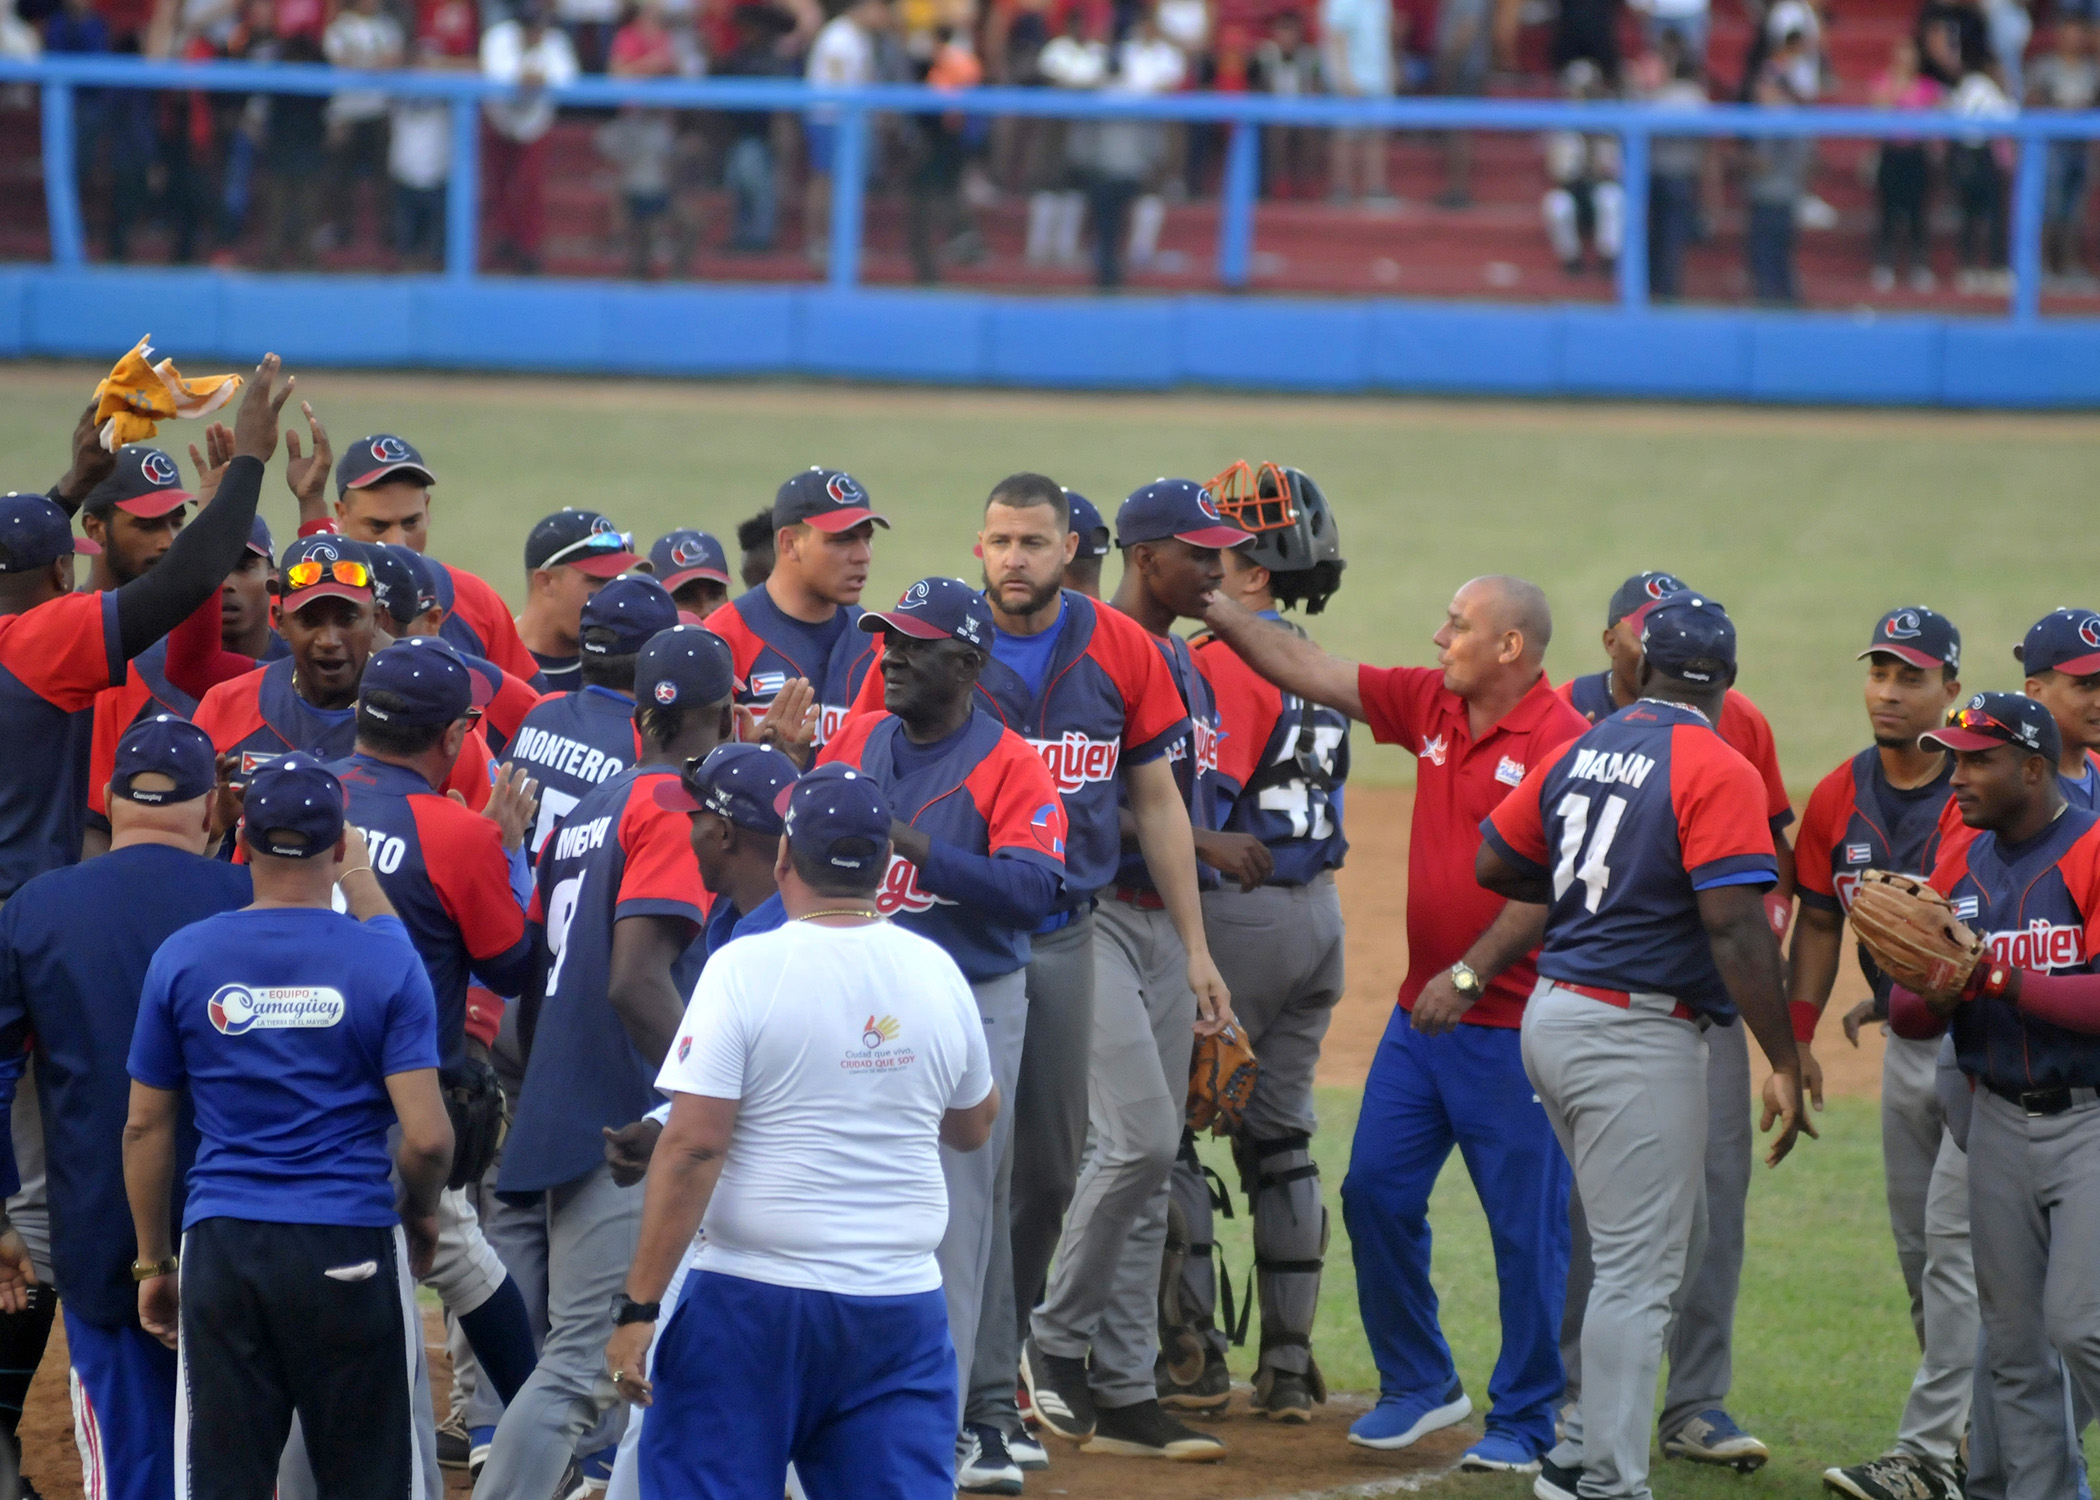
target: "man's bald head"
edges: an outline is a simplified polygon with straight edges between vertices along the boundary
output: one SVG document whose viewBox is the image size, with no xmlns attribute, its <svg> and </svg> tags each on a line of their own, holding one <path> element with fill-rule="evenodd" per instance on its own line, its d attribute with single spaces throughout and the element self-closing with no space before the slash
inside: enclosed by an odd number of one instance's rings
<svg viewBox="0 0 2100 1500">
<path fill-rule="evenodd" d="M 1480 591 L 1480 606 L 1492 629 L 1498 633 L 1514 631 L 1523 637 L 1521 661 L 1528 666 L 1540 665 L 1550 643 L 1552 628 L 1550 607 L 1544 591 L 1530 581 L 1509 575 L 1486 575 L 1468 582 L 1466 589 Z"/>
<path fill-rule="evenodd" d="M 1550 612 L 1543 592 L 1527 581 L 1505 575 L 1488 575 L 1471 580 L 1457 591 L 1448 607 L 1446 621 L 1435 637 L 1446 689 L 1470 701 L 1519 696 L 1538 678 L 1551 632 Z"/>
</svg>

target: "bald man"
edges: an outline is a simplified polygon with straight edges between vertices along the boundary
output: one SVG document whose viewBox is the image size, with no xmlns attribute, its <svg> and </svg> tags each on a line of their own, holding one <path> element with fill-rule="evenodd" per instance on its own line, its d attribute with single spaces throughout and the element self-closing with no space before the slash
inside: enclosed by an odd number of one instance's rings
<svg viewBox="0 0 2100 1500">
<path fill-rule="evenodd" d="M 1558 1343 L 1569 1254 L 1569 1167 L 1523 1068 L 1518 1029 L 1532 985 L 1545 908 L 1501 899 L 1479 888 L 1472 871 L 1482 821 L 1544 756 L 1588 727 L 1582 716 L 1556 696 L 1542 669 L 1552 620 L 1543 592 L 1522 579 L 1493 575 L 1468 582 L 1456 593 L 1436 634 L 1437 668 L 1375 668 L 1341 660 L 1302 636 L 1219 597 L 1205 620 L 1254 670 L 1288 692 L 1342 711 L 1418 759 L 1406 915 L 1410 968 L 1370 1070 L 1342 1196 L 1354 1258 L 1361 1315 L 1380 1373 L 1380 1403 L 1351 1427 L 1350 1442 L 1375 1449 L 1401 1449 L 1472 1412 L 1440 1328 L 1430 1274 L 1429 1194 L 1453 1145 L 1459 1146 L 1491 1224 L 1499 1277 L 1502 1346 L 1490 1383 L 1486 1432 L 1461 1460 L 1464 1470 L 1529 1472 L 1554 1442 L 1553 1407 L 1564 1384 Z"/>
</svg>

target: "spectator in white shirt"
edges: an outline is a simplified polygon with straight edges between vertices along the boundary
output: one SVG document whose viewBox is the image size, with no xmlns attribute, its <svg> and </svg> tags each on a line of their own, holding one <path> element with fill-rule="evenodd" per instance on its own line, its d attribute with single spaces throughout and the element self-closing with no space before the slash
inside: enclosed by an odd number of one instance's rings
<svg viewBox="0 0 2100 1500">
<path fill-rule="evenodd" d="M 445 190 L 449 175 L 451 144 L 451 110 L 446 100 L 403 97 L 392 102 L 387 169 L 393 192 L 393 249 L 405 266 L 432 270 L 442 261 L 445 218 Z M 419 48 L 418 66 L 439 66 L 427 57 L 428 47 Z"/>
<path fill-rule="evenodd" d="M 858 88 L 877 81 L 877 37 L 893 24 L 888 0 L 857 0 L 822 26 L 809 49 L 805 74 L 807 83 L 818 88 Z M 804 234 L 806 253 L 813 262 L 822 263 L 828 255 L 831 190 L 838 136 L 838 111 L 819 108 L 805 117 L 809 170 L 805 201 Z M 868 156 L 863 165 L 863 176 L 873 165 L 872 125 Z"/>
<path fill-rule="evenodd" d="M 643 1492 L 770 1494 L 782 1488 L 791 1462 L 809 1500 L 953 1494 L 957 1373 L 935 1252 L 947 1227 L 947 1197 L 938 1146 L 972 1152 L 988 1140 L 999 1102 L 982 1026 L 967 982 L 943 949 L 878 917 L 874 899 L 889 861 L 890 810 L 871 781 L 832 765 L 795 784 L 775 873 L 789 922 L 778 930 L 729 943 L 707 965 L 657 1082 L 673 1109 L 651 1160 L 640 1237 L 605 1359 L 621 1396 L 652 1409 L 638 1446 Z M 663 1294 L 681 1260 L 691 1255 L 691 1272 L 651 1354 Z"/>
<path fill-rule="evenodd" d="M 491 130 L 484 161 L 492 212 L 491 259 L 531 274 L 539 269 L 545 218 L 546 137 L 555 120 L 555 105 L 546 92 L 575 82 L 579 69 L 567 35 L 550 25 L 546 0 L 526 0 L 518 19 L 498 22 L 481 39 L 481 70 L 486 77 L 515 87 L 512 97 L 488 101 L 484 110 Z"/>
<path fill-rule="evenodd" d="M 332 95 L 325 110 L 330 167 L 330 238 L 338 247 L 354 242 L 359 215 L 359 188 L 364 182 L 372 183 L 375 200 L 387 167 L 389 99 L 382 91 L 354 90 Z M 383 72 L 400 67 L 403 59 L 403 34 L 399 22 L 383 8 L 383 0 L 354 0 L 328 24 L 323 40 L 323 53 L 332 67 Z"/>
<path fill-rule="evenodd" d="M 1322 40 L 1324 73 L 1330 93 L 1373 100 L 1390 97 L 1395 91 L 1391 0 L 1320 0 L 1318 29 Z M 1364 201 L 1383 205 L 1391 201 L 1387 175 L 1387 136 L 1383 128 L 1337 129 L 1331 138 L 1330 195 L 1339 203 L 1356 196 L 1359 180 Z"/>
</svg>

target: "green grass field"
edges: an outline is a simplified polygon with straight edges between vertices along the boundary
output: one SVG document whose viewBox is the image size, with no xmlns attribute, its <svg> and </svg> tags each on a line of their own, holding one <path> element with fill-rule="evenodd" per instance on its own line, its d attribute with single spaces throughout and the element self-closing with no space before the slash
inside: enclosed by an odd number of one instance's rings
<svg viewBox="0 0 2100 1500">
<path fill-rule="evenodd" d="M 1336 650 L 1378 662 L 1425 663 L 1448 596 L 1469 575 L 1520 572 L 1549 590 L 1562 631 L 1547 663 L 1556 680 L 1602 665 L 1597 633 L 1608 591 L 1636 568 L 1672 568 L 1726 602 L 1742 626 L 1743 686 L 1768 710 L 1796 797 L 1861 742 L 1854 655 L 1879 611 L 1905 601 L 1931 603 L 1964 627 L 1974 687 L 2018 686 L 2009 649 L 2029 622 L 2057 604 L 2100 601 L 2090 495 L 2100 456 L 2100 420 L 2045 418 L 1149 396 L 1107 397 L 315 373 L 300 382 L 339 441 L 382 429 L 416 442 L 440 474 L 433 551 L 482 572 L 516 602 L 525 528 L 558 505 L 595 506 L 647 539 L 674 525 L 702 525 L 726 536 L 796 467 L 818 462 L 855 471 L 896 525 L 879 540 L 872 603 L 928 572 L 974 574 L 970 537 L 985 491 L 1006 472 L 1037 468 L 1090 495 L 1107 511 L 1133 486 L 1163 472 L 1205 478 L 1236 457 L 1294 462 L 1316 475 L 1338 508 L 1351 569 L 1318 634 Z M 1868 1100 L 1833 1101 L 1822 1140 L 1754 1184 L 1732 1408 L 1779 1456 L 1751 1480 L 1661 1465 L 1656 1487 L 1663 1496 L 1811 1494 L 1821 1467 L 1878 1453 L 1890 1440 L 1915 1357 L 1883 1207 L 1876 1112 Z M 1483 1402 L 1496 1339 L 1492 1262 L 1478 1205 L 1455 1159 L 1437 1193 L 1437 1266 L 1447 1328 L 1469 1391 Z M 64 468 L 67 433 L 97 374 L 82 367 L 0 367 L 0 484 L 40 490 Z M 1338 1198 L 1354 1116 L 1354 1097 L 1328 1090 L 1319 1150 L 1336 1225 L 1317 1343 L 1336 1389 L 1376 1388 L 1359 1326 Z M 1411 761 L 1383 751 L 1358 757 L 1364 780 L 1409 780 Z M 1250 1262 L 1243 1219 L 1221 1226 L 1234 1274 Z M 293 506 L 274 471 L 264 501 L 283 538 Z M 1452 1493 L 1520 1493 L 1514 1481 L 1450 1481 Z M 193 433 L 178 423 L 163 442 L 181 455 Z"/>
</svg>

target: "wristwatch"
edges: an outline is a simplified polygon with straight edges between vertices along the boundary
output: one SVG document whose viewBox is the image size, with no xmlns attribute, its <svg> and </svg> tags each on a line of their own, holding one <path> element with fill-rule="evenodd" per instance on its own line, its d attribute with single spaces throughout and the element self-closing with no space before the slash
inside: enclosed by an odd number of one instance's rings
<svg viewBox="0 0 2100 1500">
<path fill-rule="evenodd" d="M 179 1256 L 171 1254 L 164 1259 L 156 1261 L 135 1260 L 131 1266 L 131 1276 L 135 1283 L 142 1283 L 148 1280 L 175 1274 L 178 1268 Z"/>
<path fill-rule="evenodd" d="M 638 1303 L 622 1292 L 614 1300 L 614 1322 L 616 1327 L 639 1323 L 655 1323 L 660 1316 L 660 1302 Z"/>
<path fill-rule="evenodd" d="M 1460 997 L 1470 1002 L 1478 1001 L 1484 993 L 1484 982 L 1476 970 L 1462 960 L 1453 965 L 1448 972 L 1453 987 Z"/>
</svg>

